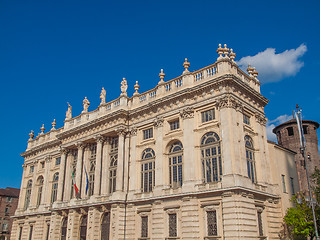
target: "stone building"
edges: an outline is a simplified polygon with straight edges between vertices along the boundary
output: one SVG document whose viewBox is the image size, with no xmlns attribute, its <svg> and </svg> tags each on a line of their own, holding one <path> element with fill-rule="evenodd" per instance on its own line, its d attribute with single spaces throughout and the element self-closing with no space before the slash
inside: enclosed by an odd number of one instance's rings
<svg viewBox="0 0 320 240">
<path fill-rule="evenodd" d="M 320 169 L 320 159 L 318 145 L 317 129 L 319 128 L 319 123 L 313 121 L 307 120 L 303 120 L 302 123 L 303 131 L 305 139 L 306 147 L 306 154 L 307 158 L 306 163 L 300 150 L 300 143 L 299 132 L 296 120 L 292 119 L 274 128 L 273 131 L 277 136 L 278 144 L 294 151 L 297 153 L 295 157 L 296 166 L 298 177 L 299 186 L 301 191 L 304 192 L 308 191 L 307 178 L 305 164 L 307 165 L 308 173 L 310 178 L 315 168 Z"/>
<path fill-rule="evenodd" d="M 160 239 L 279 239 L 285 208 L 290 206 L 289 199 L 298 187 L 294 161 L 294 152 L 272 143 L 267 143 L 264 108 L 268 101 L 260 92 L 260 86 L 255 69 L 249 66 L 247 75 L 234 62 L 235 54 L 225 46 L 217 49 L 219 56 L 216 62 L 194 72 L 188 70 L 190 64 L 186 58 L 182 75 L 164 82 L 165 73 L 161 70 L 160 79 L 155 88 L 140 94 L 138 82 L 134 85 L 135 92 L 131 98 L 127 96 L 127 82 L 123 78 L 120 97 L 110 102 L 105 101 L 106 91 L 102 89 L 100 97 L 101 103 L 96 110 L 88 112 L 90 102 L 86 97 L 83 102 L 83 112 L 78 116 L 72 117 L 72 108 L 69 103 L 63 128 L 55 129 L 55 120 L 51 130 L 45 133 L 44 125 L 36 138 L 31 131 L 26 152 L 22 153 L 24 159 L 21 196 L 15 216 L 12 238 L 17 240 L 74 239 Z M 287 188 L 280 182 L 285 179 Z"/>
<path fill-rule="evenodd" d="M 0 240 L 9 240 L 10 238 L 10 234 L 11 232 L 13 219 L 11 218 L 15 213 L 18 204 L 19 194 L 20 190 L 18 189 L 8 187 L 4 189 L 0 189 Z"/>
</svg>

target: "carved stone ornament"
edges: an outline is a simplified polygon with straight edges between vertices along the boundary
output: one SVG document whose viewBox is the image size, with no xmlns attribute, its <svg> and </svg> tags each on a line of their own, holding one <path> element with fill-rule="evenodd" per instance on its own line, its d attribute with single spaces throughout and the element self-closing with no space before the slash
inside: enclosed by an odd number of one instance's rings
<svg viewBox="0 0 320 240">
<path fill-rule="evenodd" d="M 98 143 L 103 143 L 105 140 L 103 136 L 101 135 L 99 135 L 95 137 L 97 143 L 100 142 Z"/>
<path fill-rule="evenodd" d="M 67 148 L 61 147 L 60 146 L 60 150 L 61 154 L 65 154 L 66 155 L 67 154 L 69 150 Z"/>
<path fill-rule="evenodd" d="M 120 135 L 124 136 L 127 132 L 125 127 L 120 127 L 116 129 L 116 131 L 120 137 Z"/>
<path fill-rule="evenodd" d="M 29 134 L 29 138 L 30 136 L 29 140 L 32 140 L 33 139 L 35 135 L 34 136 L 34 131 L 32 129 L 30 133 Z"/>
<path fill-rule="evenodd" d="M 266 125 L 267 120 L 263 115 L 256 113 L 255 116 L 256 121 L 260 124 L 264 126 Z"/>
<path fill-rule="evenodd" d="M 132 136 L 136 136 L 137 134 L 137 128 L 135 127 L 133 127 L 130 132 L 130 133 Z"/>
<path fill-rule="evenodd" d="M 194 117 L 194 109 L 192 107 L 188 107 L 186 108 L 181 111 L 180 110 L 180 115 L 182 119 L 189 119 Z"/>
<path fill-rule="evenodd" d="M 243 110 L 243 106 L 241 102 L 235 98 L 229 95 L 218 99 L 216 103 L 217 110 L 218 109 L 229 108 L 233 108 L 237 111 L 242 112 Z"/>
<path fill-rule="evenodd" d="M 154 125 L 156 128 L 164 126 L 163 125 L 163 121 L 164 123 L 163 117 L 157 117 L 154 121 Z"/>
</svg>

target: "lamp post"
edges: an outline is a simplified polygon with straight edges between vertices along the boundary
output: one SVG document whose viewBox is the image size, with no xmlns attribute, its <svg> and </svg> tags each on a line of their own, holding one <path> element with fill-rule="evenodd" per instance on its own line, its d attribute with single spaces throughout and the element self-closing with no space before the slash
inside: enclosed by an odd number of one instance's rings
<svg viewBox="0 0 320 240">
<path fill-rule="evenodd" d="M 305 168 L 306 172 L 307 182 L 308 186 L 308 190 L 305 194 L 305 199 L 309 206 L 311 206 L 312 210 L 314 226 L 315 230 L 316 240 L 320 240 L 318 232 L 316 219 L 315 210 L 315 206 L 317 205 L 316 198 L 314 192 L 311 192 L 311 189 L 309 177 L 307 164 L 306 157 L 306 150 L 304 134 L 303 135 L 302 120 L 301 111 L 299 108 L 298 104 L 296 105 L 297 111 L 295 114 L 295 119 L 296 117 L 299 132 L 300 142 L 300 149 L 302 156 L 303 154 Z M 298 196 L 297 200 L 300 205 L 302 202 L 302 198 L 301 194 L 298 194 Z"/>
</svg>

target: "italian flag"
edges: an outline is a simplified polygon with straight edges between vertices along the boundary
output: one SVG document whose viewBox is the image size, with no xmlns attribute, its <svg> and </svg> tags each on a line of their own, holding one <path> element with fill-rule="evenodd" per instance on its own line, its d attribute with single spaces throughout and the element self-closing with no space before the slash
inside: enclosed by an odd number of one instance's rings
<svg viewBox="0 0 320 240">
<path fill-rule="evenodd" d="M 72 173 L 72 178 L 75 191 L 75 197 L 79 196 L 78 195 L 79 190 L 77 186 L 76 185 L 76 184 L 73 172 Z"/>
</svg>

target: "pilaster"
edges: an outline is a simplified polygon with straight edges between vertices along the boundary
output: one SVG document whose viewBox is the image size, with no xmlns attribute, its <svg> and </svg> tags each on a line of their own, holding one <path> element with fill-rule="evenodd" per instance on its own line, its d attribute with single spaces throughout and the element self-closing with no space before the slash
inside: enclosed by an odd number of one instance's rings
<svg viewBox="0 0 320 240">
<path fill-rule="evenodd" d="M 94 188 L 94 195 L 96 196 L 100 195 L 101 189 L 101 182 L 102 164 L 102 156 L 103 144 L 104 140 L 102 136 L 98 136 L 96 139 L 97 143 L 96 162 L 95 171 L 95 176 L 94 181 L 95 179 Z"/>
<path fill-rule="evenodd" d="M 57 201 L 60 202 L 63 200 L 64 185 L 65 181 L 65 175 L 66 165 L 67 153 L 68 153 L 67 149 L 63 148 L 61 148 L 61 159 L 59 173 L 58 188 L 57 197 Z"/>
<path fill-rule="evenodd" d="M 83 155 L 84 147 L 85 147 L 83 143 L 79 143 L 77 144 L 78 148 L 78 155 L 77 153 L 78 158 L 76 168 L 76 184 L 79 190 L 79 194 L 81 197 L 81 191 L 82 191 L 81 187 L 82 179 L 82 171 L 83 159 Z"/>
</svg>

